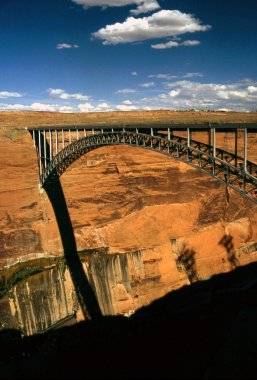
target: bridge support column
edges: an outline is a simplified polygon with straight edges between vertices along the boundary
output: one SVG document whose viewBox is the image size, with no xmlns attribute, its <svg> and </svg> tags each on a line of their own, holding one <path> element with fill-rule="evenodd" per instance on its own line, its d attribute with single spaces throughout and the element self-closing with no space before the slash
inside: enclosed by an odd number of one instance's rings
<svg viewBox="0 0 257 380">
<path fill-rule="evenodd" d="M 42 131 L 38 130 L 38 137 L 39 153 L 39 163 L 40 179 L 42 175 L 42 160 L 41 162 L 42 154 L 41 138 L 41 132 Z"/>
<path fill-rule="evenodd" d="M 33 138 L 33 142 L 34 148 L 36 146 L 35 139 L 35 131 L 33 128 L 33 136 L 32 134 Z"/>
<path fill-rule="evenodd" d="M 171 141 L 170 140 L 170 128 L 167 129 L 168 141 Z M 170 154 L 170 143 L 168 142 L 168 154 Z"/>
<path fill-rule="evenodd" d="M 62 128 L 62 149 L 64 149 L 64 131 Z"/>
<path fill-rule="evenodd" d="M 213 155 L 215 159 L 216 156 L 216 128 L 213 128 Z"/>
<path fill-rule="evenodd" d="M 58 133 L 56 129 L 55 130 L 55 140 L 56 150 L 56 154 L 58 154 Z"/>
<path fill-rule="evenodd" d="M 76 132 L 76 139 L 79 140 L 79 131 L 77 127 Z"/>
<path fill-rule="evenodd" d="M 189 155 L 190 141 L 190 128 L 187 128 L 187 161 L 189 161 Z"/>
<path fill-rule="evenodd" d="M 46 149 L 46 132 L 44 129 L 43 133 L 44 141 L 44 164 L 46 169 L 47 163 L 47 159 L 46 154 L 47 156 Z"/>
<path fill-rule="evenodd" d="M 244 172 L 247 172 L 247 152 L 248 136 L 248 132 L 247 128 L 244 128 Z"/>
<path fill-rule="evenodd" d="M 212 170 L 214 175 L 215 173 L 215 169 L 216 169 L 215 165 L 216 151 L 216 128 L 212 128 L 213 139 L 212 143 L 212 147 L 213 161 L 213 167 Z"/>
<path fill-rule="evenodd" d="M 211 147 L 212 143 L 211 134 L 211 128 L 209 128 L 208 131 L 208 140 L 209 150 L 209 154 L 211 154 Z"/>
<path fill-rule="evenodd" d="M 237 168 L 237 162 L 238 146 L 238 129 L 235 129 L 235 165 Z"/>
<path fill-rule="evenodd" d="M 49 128 L 49 139 L 50 153 L 50 162 L 52 159 L 52 132 Z"/>
</svg>

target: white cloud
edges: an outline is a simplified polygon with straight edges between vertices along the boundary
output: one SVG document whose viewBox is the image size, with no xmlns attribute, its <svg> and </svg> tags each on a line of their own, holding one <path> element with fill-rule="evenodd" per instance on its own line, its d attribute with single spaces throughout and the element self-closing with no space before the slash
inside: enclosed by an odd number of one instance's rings
<svg viewBox="0 0 257 380">
<path fill-rule="evenodd" d="M 133 76 L 137 76 L 139 74 L 135 71 L 130 74 Z"/>
<path fill-rule="evenodd" d="M 165 108 L 168 109 L 211 109 L 213 110 L 226 109 L 238 111 L 253 111 L 257 110 L 257 83 L 249 83 L 242 81 L 230 84 L 216 83 L 203 83 L 186 80 L 181 80 L 164 84 L 168 91 L 155 97 L 141 99 L 140 106 L 149 106 L 155 109 Z"/>
<path fill-rule="evenodd" d="M 130 93 L 134 93 L 137 91 L 135 89 L 127 88 L 123 88 L 125 89 L 118 90 L 117 93 L 126 94 Z"/>
<path fill-rule="evenodd" d="M 103 99 L 96 101 L 87 101 L 74 104 L 73 98 L 58 99 L 58 103 L 45 102 L 47 103 L 36 102 L 29 104 L 8 104 L 0 103 L 0 110 L 27 110 L 57 112 L 101 112 L 114 110 L 123 111 L 128 111 L 148 109 L 173 109 L 178 110 L 193 109 L 220 110 L 224 109 L 238 111 L 257 111 L 257 82 L 250 79 L 232 83 L 201 83 L 199 79 L 196 81 L 183 79 L 185 80 L 171 80 L 163 84 L 163 91 L 158 96 L 138 98 L 131 100 L 126 97 L 121 103 L 110 103 L 107 99 Z M 64 90 L 59 89 L 55 89 L 54 95 L 62 95 Z M 156 75 L 165 75 L 171 75 L 169 74 L 153 74 Z M 190 73 L 197 77 L 196 73 Z"/>
<path fill-rule="evenodd" d="M 190 14 L 183 13 L 177 10 L 162 10 L 150 16 L 141 18 L 128 17 L 123 23 L 117 23 L 105 26 L 105 27 L 92 34 L 96 38 L 102 40 L 105 45 L 111 44 L 114 45 L 122 43 L 129 43 L 147 40 L 150 39 L 170 37 L 175 37 L 182 34 L 202 31 L 206 31 L 210 29 L 210 25 L 202 25 L 201 22 Z"/>
<path fill-rule="evenodd" d="M 21 104 L 17 103 L 13 104 L 0 103 L 0 109 L 1 111 L 8 110 L 25 110 L 38 111 L 42 111 L 55 112 L 60 111 L 60 107 L 57 106 L 59 105 L 53 104 L 49 104 L 43 103 L 35 102 L 31 104 Z"/>
<path fill-rule="evenodd" d="M 178 47 L 180 44 L 176 41 L 169 41 L 165 43 L 153 44 L 151 46 L 152 48 L 157 49 L 165 49 L 174 47 Z"/>
<path fill-rule="evenodd" d="M 71 0 L 75 3 L 79 5 L 82 5 L 85 9 L 89 7 L 95 6 L 99 6 L 103 8 L 110 7 L 118 7 L 131 5 L 135 5 L 136 9 L 131 10 L 131 13 L 137 15 L 141 13 L 147 13 L 156 10 L 160 8 L 160 6 L 157 1 L 158 0 Z"/>
<path fill-rule="evenodd" d="M 247 89 L 249 94 L 257 94 L 257 86 L 253 86 L 251 85 L 250 87 L 249 85 Z"/>
<path fill-rule="evenodd" d="M 117 110 L 122 111 L 131 111 L 139 109 L 136 106 L 132 105 L 119 104 L 121 105 L 117 105 L 116 108 Z"/>
<path fill-rule="evenodd" d="M 102 102 L 95 106 L 94 111 L 97 112 L 108 112 L 113 110 L 111 106 L 107 103 L 106 102 Z"/>
<path fill-rule="evenodd" d="M 58 49 L 66 49 L 79 48 L 79 45 L 75 44 L 59 43 L 58 43 L 56 47 Z"/>
<path fill-rule="evenodd" d="M 1 91 L 0 93 L 0 97 L 1 99 L 6 98 L 14 97 L 15 98 L 22 97 L 22 94 L 21 94 L 17 92 Z"/>
<path fill-rule="evenodd" d="M 202 74 L 198 72 L 188 72 L 190 73 L 186 73 L 186 74 L 182 76 L 185 78 L 201 77 L 203 77 L 203 74 Z"/>
<path fill-rule="evenodd" d="M 58 110 L 58 112 L 65 113 L 70 113 L 74 112 L 74 107 L 70 106 L 60 106 Z"/>
<path fill-rule="evenodd" d="M 28 107 L 23 104 L 10 104 L 0 103 L 0 109 L 1 111 L 6 110 L 22 110 L 27 109 L 25 108 Z"/>
<path fill-rule="evenodd" d="M 103 109 L 108 109 L 111 107 L 105 102 L 103 102 L 99 104 L 97 108 L 101 109 L 105 110 Z"/>
<path fill-rule="evenodd" d="M 169 92 L 169 95 L 172 97 L 177 97 L 180 93 L 180 91 L 178 90 L 173 90 Z"/>
<path fill-rule="evenodd" d="M 149 88 L 154 86 L 154 82 L 150 82 L 146 83 L 140 84 L 140 86 L 145 88 Z"/>
<path fill-rule="evenodd" d="M 81 112 L 92 112 L 94 110 L 94 106 L 90 103 L 85 103 L 83 104 L 79 104 L 77 107 L 80 113 Z"/>
<path fill-rule="evenodd" d="M 196 40 L 186 40 L 184 41 L 179 45 L 184 46 L 195 46 L 200 44 L 200 41 Z"/>
<path fill-rule="evenodd" d="M 169 41 L 165 43 L 155 44 L 151 45 L 152 48 L 157 49 L 164 49 L 181 46 L 195 46 L 200 44 L 200 41 L 196 40 L 186 40 L 182 42 L 173 41 Z"/>
<path fill-rule="evenodd" d="M 71 94 L 62 89 L 55 89 L 49 88 L 48 91 L 49 95 L 52 97 L 64 100 L 74 99 L 80 101 L 85 101 L 89 100 L 89 96 L 78 93 Z"/>
<path fill-rule="evenodd" d="M 32 110 L 43 111 L 47 111 L 52 112 L 57 111 L 57 107 L 56 105 L 40 103 L 35 102 L 30 105 L 30 109 Z"/>
<path fill-rule="evenodd" d="M 131 10 L 131 13 L 135 15 L 137 15 L 143 13 L 148 13 L 154 11 L 158 9 L 160 9 L 160 7 L 157 1 L 153 0 L 146 0 L 138 2 L 139 4 L 135 10 Z"/>
<path fill-rule="evenodd" d="M 161 74 L 152 74 L 147 77 L 152 78 L 163 79 L 167 79 L 168 80 L 177 78 L 177 76 L 175 75 L 169 74 L 165 74 L 159 73 Z"/>
</svg>

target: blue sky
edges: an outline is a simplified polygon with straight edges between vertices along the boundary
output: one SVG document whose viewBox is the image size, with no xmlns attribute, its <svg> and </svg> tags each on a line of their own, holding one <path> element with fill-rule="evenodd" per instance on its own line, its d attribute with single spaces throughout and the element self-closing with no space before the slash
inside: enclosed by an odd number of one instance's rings
<svg viewBox="0 0 257 380">
<path fill-rule="evenodd" d="M 158 109 L 208 109 L 213 110 L 224 109 L 240 111 L 257 111 L 257 0 L 50 0 L 0 0 L 0 110 L 38 110 L 68 112 L 87 112 L 117 110 Z"/>
</svg>

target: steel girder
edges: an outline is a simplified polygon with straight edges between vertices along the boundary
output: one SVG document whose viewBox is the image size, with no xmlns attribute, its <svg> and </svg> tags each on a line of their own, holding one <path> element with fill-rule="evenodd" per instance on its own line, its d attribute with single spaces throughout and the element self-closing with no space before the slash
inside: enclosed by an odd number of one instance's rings
<svg viewBox="0 0 257 380">
<path fill-rule="evenodd" d="M 207 144 L 198 141 L 190 140 L 190 146 L 188 146 L 186 138 L 174 136 L 169 140 L 166 135 L 157 136 L 153 136 L 149 134 L 124 131 L 114 131 L 110 132 L 102 133 L 87 136 L 79 139 L 64 148 L 46 164 L 40 179 L 43 188 L 45 188 L 50 185 L 76 160 L 83 155 L 92 150 L 103 146 L 112 145 L 127 145 L 136 146 L 156 151 L 183 162 L 211 175 L 221 182 L 237 191 L 257 204 L 257 179 L 255 176 L 257 172 L 257 165 L 247 160 L 247 172 L 242 168 L 243 158 L 236 156 L 232 153 L 216 148 L 216 155 L 213 154 L 213 147 Z"/>
</svg>

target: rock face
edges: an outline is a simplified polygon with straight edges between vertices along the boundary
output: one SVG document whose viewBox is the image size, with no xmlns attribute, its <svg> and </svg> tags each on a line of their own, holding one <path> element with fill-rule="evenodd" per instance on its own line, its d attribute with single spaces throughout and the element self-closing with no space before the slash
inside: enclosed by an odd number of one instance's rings
<svg viewBox="0 0 257 380">
<path fill-rule="evenodd" d="M 187 165 L 173 160 L 156 152 L 126 146 L 114 146 L 96 149 L 74 162 L 60 178 L 74 230 L 78 251 L 84 251 L 83 258 L 84 268 L 97 295 L 103 314 L 130 314 L 136 309 L 148 304 L 172 290 L 194 281 L 207 278 L 216 273 L 227 272 L 238 266 L 257 260 L 257 225 L 256 206 L 232 190 L 219 183 L 213 178 Z M 30 258 L 39 253 L 47 255 L 63 255 L 62 246 L 53 210 L 45 192 L 39 187 L 36 151 L 29 134 L 25 129 L 0 128 L 0 151 L 0 232 L 0 267 L 12 264 L 28 254 Z M 233 133 L 218 138 L 217 143 L 223 149 L 225 140 L 228 148 L 233 146 Z M 204 141 L 206 136 L 197 131 L 192 138 Z M 250 143 L 255 143 L 254 135 Z"/>
<path fill-rule="evenodd" d="M 74 311 L 78 310 L 78 305 L 76 295 L 74 291 L 68 269 L 62 264 L 50 269 L 48 269 L 33 275 L 16 284 L 9 292 L 8 296 L 4 296 L 0 301 L 1 312 L 0 319 L 0 328 L 20 328 L 25 335 L 31 335 L 43 331 L 68 317 L 72 318 Z"/>
</svg>

